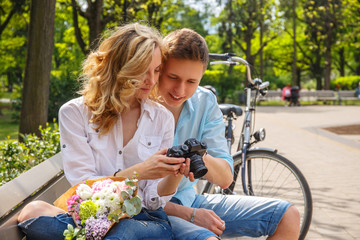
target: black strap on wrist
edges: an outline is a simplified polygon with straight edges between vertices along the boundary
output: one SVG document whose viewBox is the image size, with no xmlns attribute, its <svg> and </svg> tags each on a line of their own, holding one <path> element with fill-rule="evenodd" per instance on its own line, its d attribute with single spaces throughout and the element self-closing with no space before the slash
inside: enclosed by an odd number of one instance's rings
<svg viewBox="0 0 360 240">
<path fill-rule="evenodd" d="M 113 175 L 115 178 L 116 176 L 116 174 L 122 170 L 120 169 L 118 169 Z"/>
</svg>

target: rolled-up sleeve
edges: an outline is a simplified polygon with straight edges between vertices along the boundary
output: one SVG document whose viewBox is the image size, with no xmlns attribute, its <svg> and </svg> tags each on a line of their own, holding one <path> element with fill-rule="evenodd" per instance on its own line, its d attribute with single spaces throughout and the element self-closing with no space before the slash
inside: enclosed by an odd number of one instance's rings
<svg viewBox="0 0 360 240">
<path fill-rule="evenodd" d="M 170 202 L 170 200 L 175 193 L 170 195 L 164 196 L 159 196 L 157 189 L 158 183 L 163 179 L 157 179 L 155 180 L 140 180 L 139 183 L 139 188 L 142 193 L 142 197 L 143 197 L 142 201 L 142 205 L 146 208 L 150 210 L 155 210 L 159 208 L 160 207 L 164 207 L 169 200 Z"/>
<path fill-rule="evenodd" d="M 65 175 L 70 184 L 74 185 L 87 179 L 92 179 L 102 177 L 97 174 L 95 167 L 95 160 L 88 142 L 87 136 L 87 132 L 85 128 L 87 119 L 84 119 L 84 115 L 78 105 L 73 102 L 69 102 L 62 106 L 59 111 L 59 118 L 60 140 L 63 163 Z"/>
</svg>

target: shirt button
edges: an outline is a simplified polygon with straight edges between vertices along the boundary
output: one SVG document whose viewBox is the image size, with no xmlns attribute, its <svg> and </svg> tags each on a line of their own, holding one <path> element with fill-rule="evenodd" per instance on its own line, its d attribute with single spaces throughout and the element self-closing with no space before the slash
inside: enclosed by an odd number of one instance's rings
<svg viewBox="0 0 360 240">
<path fill-rule="evenodd" d="M 149 145 L 147 146 L 151 146 L 151 142 L 146 143 Z"/>
<path fill-rule="evenodd" d="M 66 145 L 64 143 L 62 147 L 65 148 L 66 148 Z"/>
<path fill-rule="evenodd" d="M 121 149 L 119 152 L 120 156 L 122 153 Z"/>
</svg>

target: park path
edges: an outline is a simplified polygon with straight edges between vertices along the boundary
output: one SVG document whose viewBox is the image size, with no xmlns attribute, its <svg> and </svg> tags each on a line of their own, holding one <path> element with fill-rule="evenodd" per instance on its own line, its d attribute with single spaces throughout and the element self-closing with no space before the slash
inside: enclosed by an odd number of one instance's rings
<svg viewBox="0 0 360 240">
<path fill-rule="evenodd" d="M 285 107 L 281 106 L 273 107 L 261 106 L 257 108 L 255 130 L 264 127 L 267 131 L 265 142 L 257 144 L 257 146 L 270 147 L 278 149 L 279 154 L 283 155 L 296 164 L 305 176 L 311 188 L 314 206 L 312 223 L 306 239 L 311 240 L 326 240 L 330 239 L 345 240 L 360 239 L 360 135 L 338 135 L 327 131 L 322 128 L 356 124 L 360 124 L 360 106 L 315 106 Z M 240 132 L 242 117 L 236 121 L 237 127 L 235 132 Z M 237 238 L 243 240 L 248 238 Z"/>
</svg>

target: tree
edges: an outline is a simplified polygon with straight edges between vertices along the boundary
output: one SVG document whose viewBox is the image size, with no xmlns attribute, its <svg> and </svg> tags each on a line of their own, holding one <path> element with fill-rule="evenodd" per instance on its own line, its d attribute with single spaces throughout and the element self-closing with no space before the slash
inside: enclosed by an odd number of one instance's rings
<svg viewBox="0 0 360 240">
<path fill-rule="evenodd" d="M 347 0 L 343 2 L 343 18 L 340 25 L 341 31 L 337 40 L 337 47 L 338 54 L 337 65 L 341 76 L 346 76 L 346 69 L 349 74 L 360 76 L 360 24 L 359 26 L 360 18 L 360 1 L 356 0 Z"/>
<path fill-rule="evenodd" d="M 13 88 L 13 84 L 18 84 L 22 82 L 22 76 L 24 67 L 25 51 L 27 28 L 27 17 L 28 5 L 26 0 L 9 0 L 0 2 L 0 55 L 2 56 L 0 59 L 0 79 L 2 74 L 7 81 L 4 81 L 6 85 L 8 92 L 12 92 Z"/>
<path fill-rule="evenodd" d="M 23 83 L 22 102 L 20 117 L 20 123 L 19 132 L 23 134 L 34 133 L 40 136 L 39 126 L 45 126 L 47 121 L 50 76 L 54 39 L 55 0 L 41 1 L 43 0 L 32 0 L 30 8 L 30 21 L 28 39 L 27 54 L 25 71 L 25 75 Z"/>
<path fill-rule="evenodd" d="M 0 6 L 0 11 L 1 15 L 0 16 L 4 14 L 5 15 L 5 19 L 4 21 L 0 21 L 0 38 L 2 34 L 2 33 L 7 26 L 14 15 L 17 14 L 21 15 L 25 10 L 24 5 L 25 7 L 25 0 L 13 0 L 9 2 L 5 2 L 3 3 L 7 5 L 11 4 L 11 7 L 9 12 L 7 12 L 2 8 L 4 7 Z"/>
</svg>

